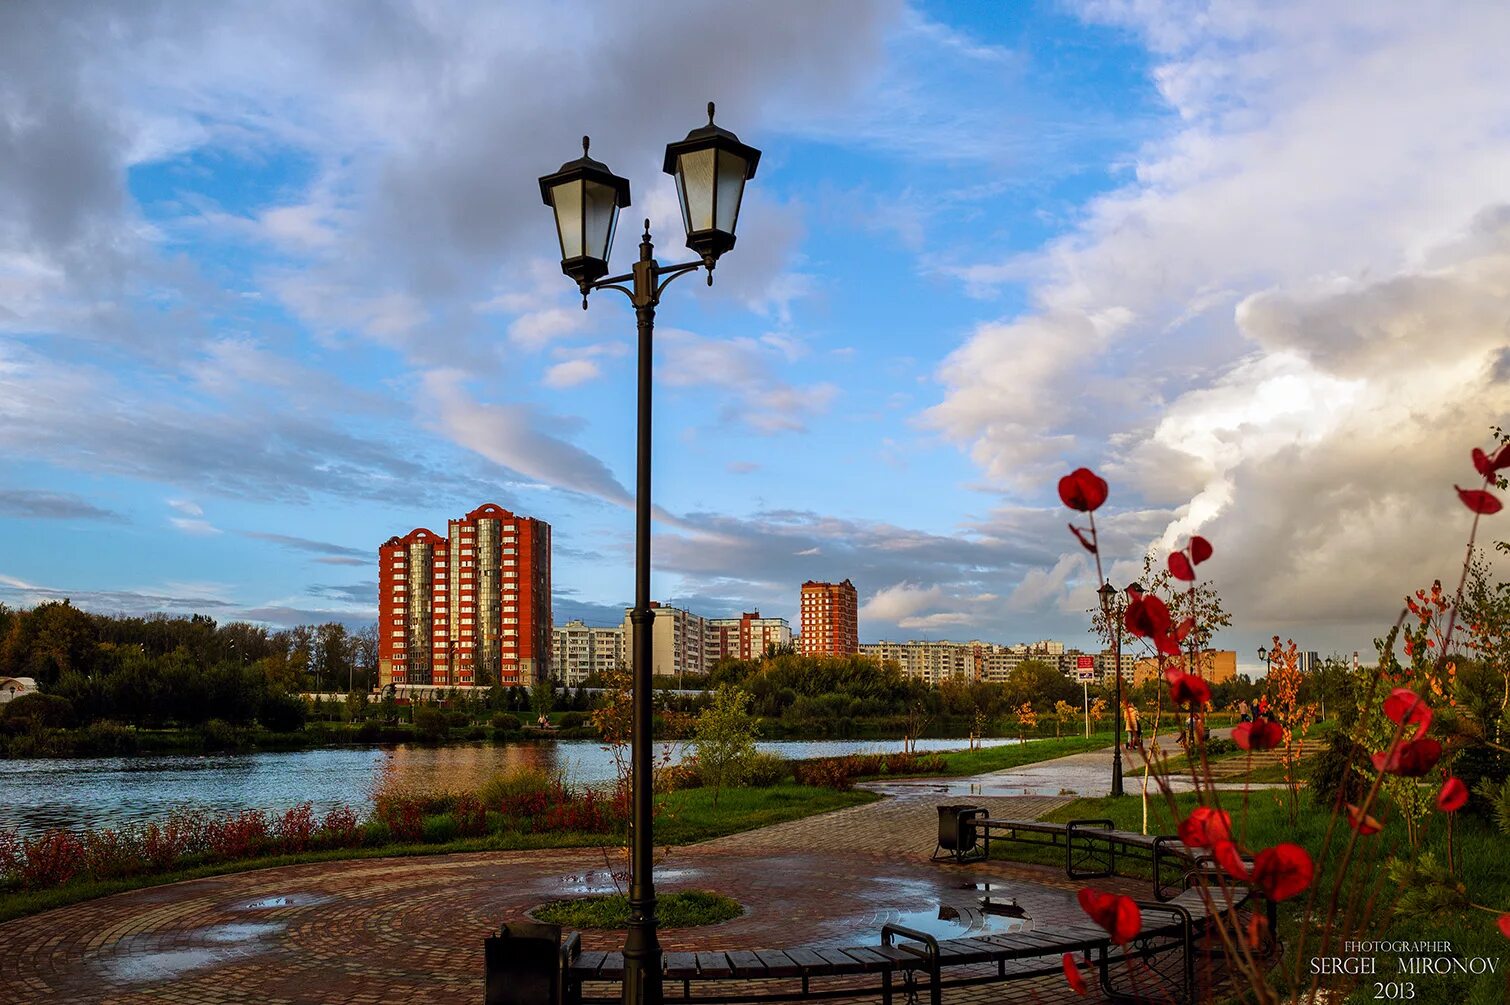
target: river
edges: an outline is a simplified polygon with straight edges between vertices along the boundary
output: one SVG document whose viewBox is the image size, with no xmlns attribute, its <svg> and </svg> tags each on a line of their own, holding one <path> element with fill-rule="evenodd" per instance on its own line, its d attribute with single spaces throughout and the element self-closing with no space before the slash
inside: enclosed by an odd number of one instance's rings
<svg viewBox="0 0 1510 1005">
<path fill-rule="evenodd" d="M 112 828 L 161 818 L 176 806 L 227 812 L 244 809 L 280 810 L 308 801 L 321 813 L 341 805 L 369 810 L 373 791 L 387 779 L 399 786 L 424 790 L 473 790 L 497 771 L 522 765 L 560 772 L 573 782 L 596 785 L 614 778 L 613 757 L 595 741 L 582 740 L 428 747 L 405 745 L 382 748 L 328 748 L 302 751 L 112 758 L 0 760 L 0 826 L 27 835 L 50 829 Z M 759 743 L 758 748 L 791 759 L 901 750 L 900 741 L 772 741 Z M 920 751 L 964 749 L 965 739 L 919 740 Z M 1019 742 L 1011 739 L 989 739 L 982 742 L 990 746 Z"/>
</svg>

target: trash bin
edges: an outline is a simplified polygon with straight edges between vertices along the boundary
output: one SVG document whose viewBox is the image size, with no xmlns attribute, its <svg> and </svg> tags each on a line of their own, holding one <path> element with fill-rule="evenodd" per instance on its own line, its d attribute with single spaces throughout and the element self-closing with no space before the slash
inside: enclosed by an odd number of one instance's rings
<svg viewBox="0 0 1510 1005">
<path fill-rule="evenodd" d="M 485 939 L 486 1005 L 558 1005 L 562 1000 L 562 979 L 560 950 L 561 926 L 531 923 L 512 923 L 503 925 L 499 935 Z"/>
<path fill-rule="evenodd" d="M 938 806 L 938 838 L 934 858 L 941 858 L 941 852 L 958 860 L 976 854 L 978 833 L 974 823 L 976 816 L 985 814 L 983 809 L 970 804 L 944 804 Z"/>
</svg>

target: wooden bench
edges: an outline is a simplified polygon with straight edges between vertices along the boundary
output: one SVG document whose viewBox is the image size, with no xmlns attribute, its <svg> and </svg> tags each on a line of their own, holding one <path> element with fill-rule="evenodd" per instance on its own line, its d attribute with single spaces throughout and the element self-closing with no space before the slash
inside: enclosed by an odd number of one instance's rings
<svg viewBox="0 0 1510 1005">
<path fill-rule="evenodd" d="M 883 925 L 878 943 L 835 948 L 821 947 L 664 953 L 662 961 L 666 1001 L 691 1005 L 738 1005 L 760 1002 L 820 1001 L 847 998 L 878 999 L 885 1004 L 923 1000 L 939 1005 L 944 990 L 1060 974 L 1063 954 L 1075 954 L 1094 969 L 1103 990 L 1112 997 L 1192 1003 L 1195 992 L 1195 959 L 1202 939 L 1215 919 L 1244 905 L 1250 893 L 1244 888 L 1227 885 L 1225 897 L 1219 889 L 1190 888 L 1165 902 L 1138 902 L 1144 921 L 1142 932 L 1128 945 L 1112 945 L 1106 932 L 1088 920 L 1038 930 L 943 939 L 899 925 Z M 537 938 L 542 929 L 554 930 L 556 941 L 543 943 L 530 959 L 517 956 L 507 965 L 525 977 L 554 969 L 547 984 L 534 984 L 526 997 L 521 981 L 495 972 L 492 943 L 508 941 L 510 925 L 489 945 L 489 1005 L 612 1005 L 621 999 L 625 963 L 621 952 L 583 951 L 577 932 L 561 940 L 559 927 L 516 925 Z"/>
</svg>

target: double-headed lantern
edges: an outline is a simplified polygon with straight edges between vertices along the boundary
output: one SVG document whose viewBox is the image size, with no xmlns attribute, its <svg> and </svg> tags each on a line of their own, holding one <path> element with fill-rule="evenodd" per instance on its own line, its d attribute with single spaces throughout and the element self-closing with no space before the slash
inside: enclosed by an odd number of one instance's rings
<svg viewBox="0 0 1510 1005">
<path fill-rule="evenodd" d="M 735 245 L 735 230 L 745 181 L 753 177 L 761 152 L 740 142 L 735 134 L 713 124 L 714 104 L 708 103 L 709 123 L 666 147 L 664 170 L 675 177 L 688 246 L 711 272 L 719 257 Z M 603 163 L 588 157 L 589 140 L 583 137 L 583 157 L 565 163 L 556 173 L 539 178 L 543 200 L 554 212 L 562 254 L 562 271 L 584 290 L 607 274 L 618 211 L 630 205 L 629 181 L 613 174 Z"/>
</svg>

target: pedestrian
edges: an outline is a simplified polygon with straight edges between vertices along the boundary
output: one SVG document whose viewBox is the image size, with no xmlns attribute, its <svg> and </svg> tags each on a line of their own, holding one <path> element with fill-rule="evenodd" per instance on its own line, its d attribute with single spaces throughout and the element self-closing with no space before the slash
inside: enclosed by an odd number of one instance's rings
<svg viewBox="0 0 1510 1005">
<path fill-rule="evenodd" d="M 1243 698 L 1238 707 L 1240 722 L 1248 723 L 1252 721 L 1252 713 L 1251 708 L 1247 700 Z"/>
<path fill-rule="evenodd" d="M 1126 744 L 1129 749 L 1141 746 L 1141 724 L 1136 706 L 1128 701 L 1126 711 L 1128 735 Z"/>
</svg>

